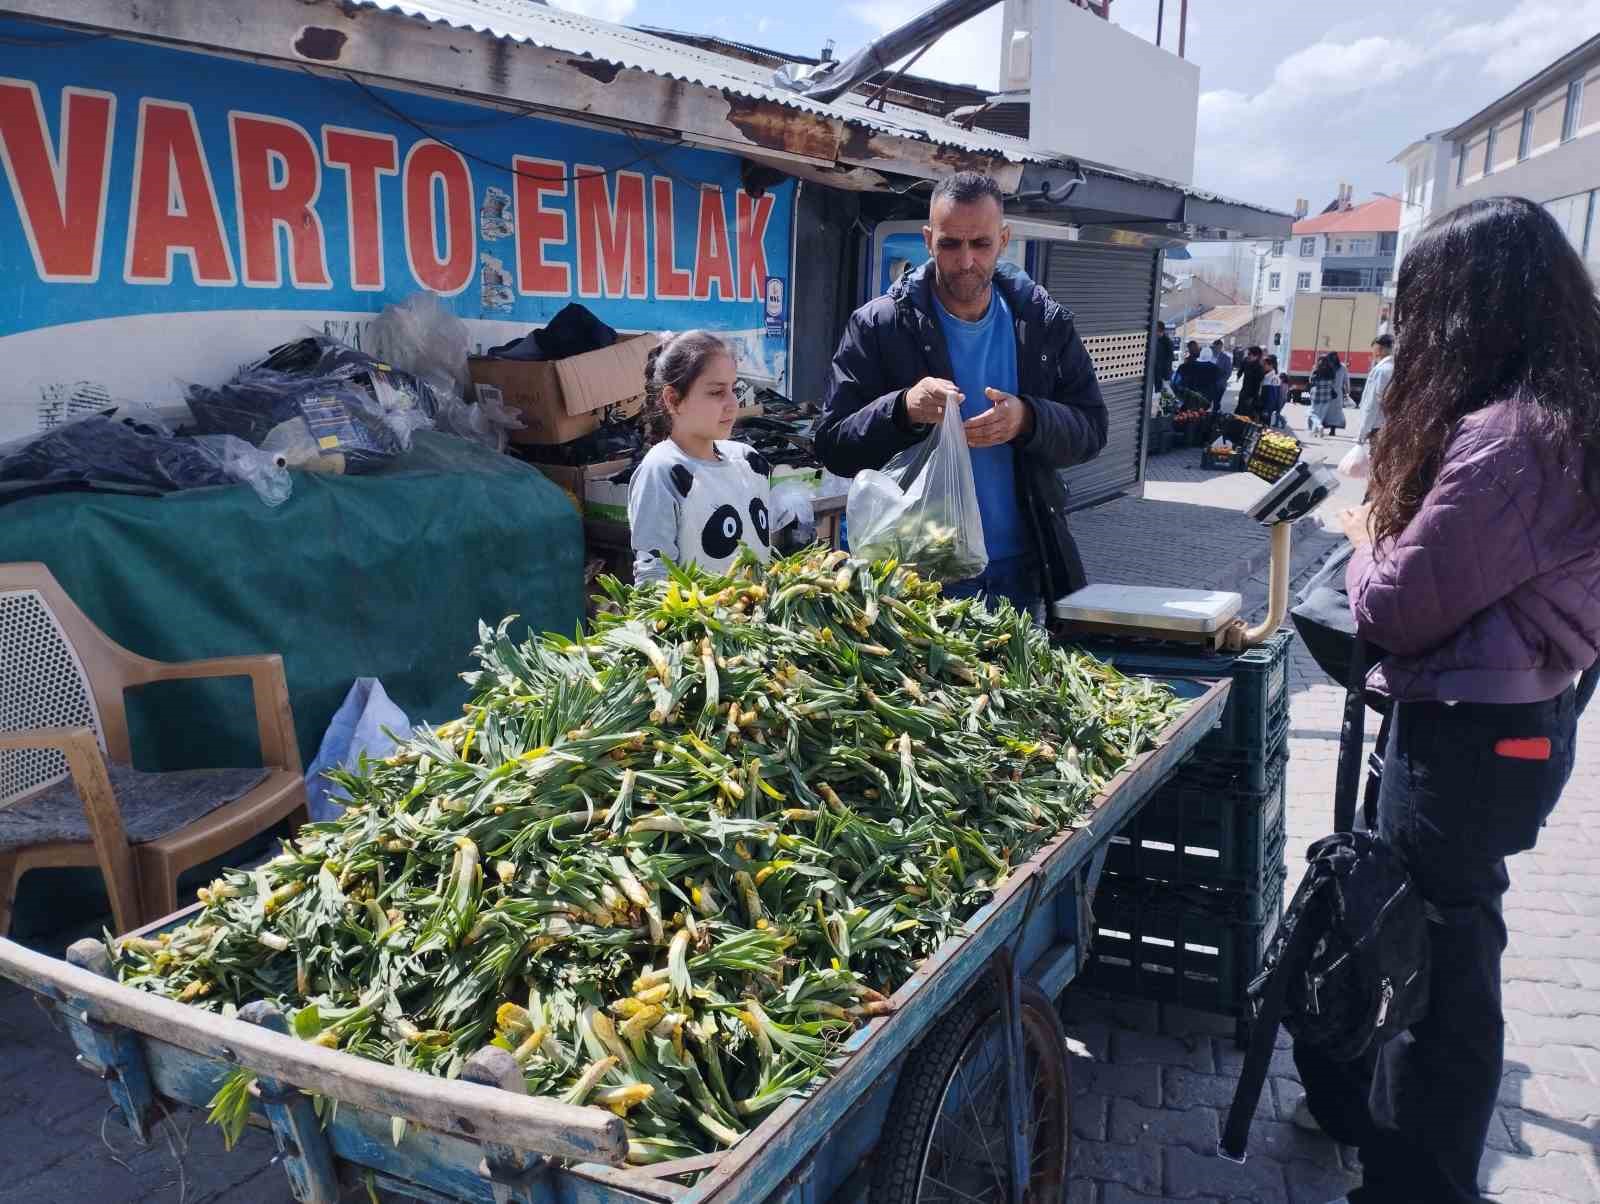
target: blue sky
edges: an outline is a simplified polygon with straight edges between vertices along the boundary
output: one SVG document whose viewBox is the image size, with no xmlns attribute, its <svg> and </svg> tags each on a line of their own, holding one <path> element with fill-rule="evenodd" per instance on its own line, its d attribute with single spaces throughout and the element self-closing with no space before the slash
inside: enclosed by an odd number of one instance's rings
<svg viewBox="0 0 1600 1204">
<path fill-rule="evenodd" d="M 1299 196 L 1321 209 L 1347 180 L 1359 201 L 1403 187 L 1399 170 L 1389 162 L 1402 148 L 1431 131 L 1454 126 L 1600 30 L 1600 0 L 1341 0 L 1333 4 L 1278 0 L 1189 0 L 1188 57 L 1201 67 L 1195 183 L 1225 195 L 1291 209 Z M 559 5 L 627 24 L 691 29 L 814 55 L 832 37 L 842 57 L 931 4 L 933 0 L 818 0 L 733 6 L 708 0 L 552 0 Z M 1000 4 L 940 41 L 916 66 L 916 73 L 989 87 L 997 83 L 1001 36 Z M 1112 0 L 1113 21 L 1153 41 L 1157 0 Z M 1167 0 L 1167 47 L 1175 43 L 1179 0 Z"/>
</svg>

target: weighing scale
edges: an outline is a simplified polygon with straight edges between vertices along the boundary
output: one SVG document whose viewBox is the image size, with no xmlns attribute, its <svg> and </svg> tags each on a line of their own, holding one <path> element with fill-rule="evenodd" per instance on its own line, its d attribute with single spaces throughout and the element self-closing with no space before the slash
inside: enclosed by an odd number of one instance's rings
<svg viewBox="0 0 1600 1204">
<path fill-rule="evenodd" d="M 1290 568 L 1290 535 L 1293 523 L 1312 511 L 1332 493 L 1338 481 L 1329 467 L 1296 463 L 1246 513 L 1271 531 L 1269 610 L 1264 622 L 1248 628 L 1238 616 L 1243 602 L 1239 593 L 1106 584 L 1091 585 L 1058 601 L 1053 608 L 1054 627 L 1061 635 L 1100 635 L 1197 645 L 1211 651 L 1226 649 L 1236 651 L 1255 646 L 1278 629 L 1287 611 Z"/>
</svg>

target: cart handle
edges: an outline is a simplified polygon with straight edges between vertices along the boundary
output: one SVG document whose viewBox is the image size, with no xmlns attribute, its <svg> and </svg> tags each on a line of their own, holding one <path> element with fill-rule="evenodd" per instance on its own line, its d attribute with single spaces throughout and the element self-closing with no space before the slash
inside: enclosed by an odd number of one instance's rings
<svg viewBox="0 0 1600 1204">
<path fill-rule="evenodd" d="M 66 1008 L 76 1019 L 118 1025 L 224 1063 L 240 1066 L 299 1088 L 378 1113 L 401 1117 L 428 1128 L 482 1142 L 496 1142 L 525 1152 L 619 1166 L 625 1162 L 626 1138 L 623 1120 L 600 1109 L 574 1106 L 539 1097 L 520 1096 L 498 1088 L 422 1074 L 340 1052 L 124 986 L 101 974 L 41 954 L 0 938 L 0 975 Z M 75 947 L 81 961 L 94 962 Z"/>
</svg>

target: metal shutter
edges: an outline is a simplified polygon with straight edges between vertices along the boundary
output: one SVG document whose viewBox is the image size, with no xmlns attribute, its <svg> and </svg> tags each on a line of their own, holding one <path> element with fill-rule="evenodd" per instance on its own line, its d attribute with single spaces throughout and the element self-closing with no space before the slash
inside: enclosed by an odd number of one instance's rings
<svg viewBox="0 0 1600 1204">
<path fill-rule="evenodd" d="M 1081 508 L 1135 488 L 1143 478 L 1143 445 L 1148 412 L 1146 381 L 1150 332 L 1154 316 L 1157 253 L 1065 241 L 1046 244 L 1043 279 L 1047 291 L 1075 314 L 1076 328 L 1093 360 L 1109 414 L 1108 443 L 1095 460 L 1064 472 L 1073 508 Z"/>
</svg>

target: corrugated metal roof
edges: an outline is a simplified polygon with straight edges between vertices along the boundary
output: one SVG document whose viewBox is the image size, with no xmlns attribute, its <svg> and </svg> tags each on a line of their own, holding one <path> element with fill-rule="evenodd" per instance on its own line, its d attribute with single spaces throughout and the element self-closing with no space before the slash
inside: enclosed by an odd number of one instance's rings
<svg viewBox="0 0 1600 1204">
<path fill-rule="evenodd" d="M 770 70 L 733 58 L 569 11 L 524 0 L 354 0 L 360 4 L 513 41 L 572 54 L 840 120 L 896 136 L 914 138 L 975 152 L 999 155 L 1013 162 L 1047 162 L 1055 157 L 1038 152 L 1021 139 L 963 129 L 939 117 L 890 105 L 882 113 L 850 95 L 830 104 L 806 99 L 773 83 Z"/>
</svg>

